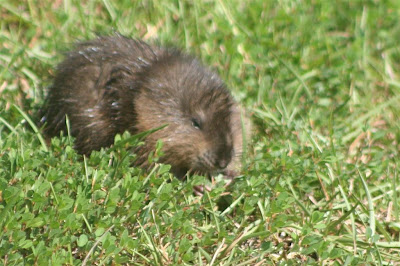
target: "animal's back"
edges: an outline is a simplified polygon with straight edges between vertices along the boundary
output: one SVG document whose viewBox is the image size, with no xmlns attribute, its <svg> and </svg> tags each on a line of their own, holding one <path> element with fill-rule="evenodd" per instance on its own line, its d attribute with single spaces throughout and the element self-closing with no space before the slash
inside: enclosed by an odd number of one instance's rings
<svg viewBox="0 0 400 266">
<path fill-rule="evenodd" d="M 57 136 L 62 129 L 66 133 L 65 115 L 67 115 L 71 126 L 71 134 L 76 137 L 76 147 L 79 152 L 87 154 L 92 150 L 96 150 L 112 144 L 115 134 L 124 132 L 135 116 L 131 101 L 137 92 L 132 89 L 132 84 L 137 78 L 137 73 L 150 64 L 162 50 L 150 46 L 143 42 L 126 38 L 120 35 L 109 37 L 100 37 L 94 40 L 78 44 L 75 50 L 67 54 L 66 58 L 58 67 L 54 82 L 49 91 L 47 102 L 47 110 L 43 118 L 47 124 L 46 129 L 47 136 Z M 119 115 L 122 109 L 132 111 Z"/>
</svg>

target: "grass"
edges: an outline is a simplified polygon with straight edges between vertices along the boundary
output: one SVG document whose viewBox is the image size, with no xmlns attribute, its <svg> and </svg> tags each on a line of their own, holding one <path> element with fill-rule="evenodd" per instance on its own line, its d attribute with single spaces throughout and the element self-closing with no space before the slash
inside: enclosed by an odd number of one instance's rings
<svg viewBox="0 0 400 266">
<path fill-rule="evenodd" d="M 269 265 L 316 264 L 321 265 L 400 264 L 399 144 L 400 140 L 400 52 L 398 43 L 400 2 L 396 1 L 271 1 L 258 0 L 178 1 L 96 1 L 2 0 L 0 4 L 0 223 L 0 262 L 5 265 L 35 264 L 40 265 L 119 264 Z M 53 139 L 47 146 L 35 124 L 35 114 L 40 107 L 56 66 L 75 41 L 93 38 L 97 33 L 110 34 L 115 31 L 151 42 L 177 46 L 196 55 L 219 72 L 237 99 L 251 112 L 254 132 L 243 172 L 233 185 L 225 188 L 223 182 L 213 183 L 213 190 L 202 197 L 194 196 L 193 186 L 210 182 L 198 175 L 182 183 L 168 173 L 168 166 L 159 165 L 149 173 L 129 166 L 134 157 L 126 148 L 139 142 L 136 137 L 125 135 L 117 138 L 115 148 L 94 152 L 88 159 L 77 155 L 73 149 L 73 139 L 67 136 Z"/>
</svg>

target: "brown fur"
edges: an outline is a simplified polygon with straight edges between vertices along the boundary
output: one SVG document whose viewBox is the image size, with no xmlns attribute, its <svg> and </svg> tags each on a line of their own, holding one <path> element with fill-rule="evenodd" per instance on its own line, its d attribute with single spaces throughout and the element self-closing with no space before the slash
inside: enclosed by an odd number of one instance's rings
<svg viewBox="0 0 400 266">
<path fill-rule="evenodd" d="M 238 157 L 242 149 L 242 131 L 240 111 L 224 84 L 216 74 L 203 66 L 195 59 L 178 51 L 149 45 L 141 41 L 129 39 L 120 35 L 110 37 L 100 37 L 95 40 L 78 44 L 77 49 L 69 53 L 66 58 L 58 67 L 54 82 L 49 91 L 43 119 L 46 123 L 45 130 L 48 136 L 57 136 L 61 130 L 66 130 L 65 115 L 69 116 L 71 133 L 76 138 L 75 147 L 81 154 L 88 154 L 92 151 L 111 145 L 116 134 L 121 133 L 127 130 L 133 134 L 149 130 L 167 124 L 168 126 L 148 136 L 145 141 L 145 145 L 135 151 L 140 156 L 135 164 L 146 167 L 148 153 L 153 150 L 158 139 L 162 139 L 164 155 L 160 161 L 171 164 L 173 173 L 181 178 L 189 171 L 208 174 L 225 169 L 234 169 L 239 163 Z"/>
</svg>

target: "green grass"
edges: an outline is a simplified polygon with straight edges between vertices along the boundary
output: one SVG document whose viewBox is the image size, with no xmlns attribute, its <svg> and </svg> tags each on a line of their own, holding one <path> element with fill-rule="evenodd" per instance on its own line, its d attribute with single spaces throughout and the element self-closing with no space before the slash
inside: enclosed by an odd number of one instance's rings
<svg viewBox="0 0 400 266">
<path fill-rule="evenodd" d="M 7 265 L 35 264 L 40 265 L 120 264 L 147 265 L 191 264 L 198 265 L 271 265 L 316 264 L 321 265 L 400 264 L 400 160 L 400 49 L 398 37 L 400 33 L 400 1 L 288 1 L 243 0 L 193 1 L 98 1 L 0 0 L 0 263 Z M 72 149 L 73 141 L 70 137 L 54 138 L 48 146 L 35 126 L 35 114 L 40 107 L 56 66 L 75 41 L 93 38 L 98 33 L 112 34 L 115 30 L 132 37 L 143 38 L 150 42 L 176 46 L 196 55 L 217 70 L 240 102 L 250 111 L 254 132 L 243 172 L 233 185 L 226 188 L 223 182 L 213 183 L 213 190 L 202 197 L 193 196 L 193 186 L 210 182 L 197 175 L 184 183 L 169 175 L 167 166 L 159 165 L 150 174 L 129 166 L 134 157 L 126 147 L 137 144 L 138 138 L 122 136 L 114 148 L 95 152 L 88 158 L 82 158 Z"/>
</svg>

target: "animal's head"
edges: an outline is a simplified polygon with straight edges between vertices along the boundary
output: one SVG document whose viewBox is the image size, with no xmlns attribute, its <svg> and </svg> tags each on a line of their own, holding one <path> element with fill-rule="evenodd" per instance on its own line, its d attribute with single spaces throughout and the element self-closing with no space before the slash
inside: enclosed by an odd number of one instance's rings
<svg viewBox="0 0 400 266">
<path fill-rule="evenodd" d="M 222 81 L 216 74 L 202 66 L 199 62 L 192 58 L 173 53 L 168 56 L 161 58 L 151 66 L 148 71 L 141 73 L 139 88 L 140 92 L 134 103 L 137 116 L 136 131 L 146 131 L 167 124 L 167 127 L 150 135 L 146 141 L 153 148 L 157 140 L 161 139 L 164 144 L 163 148 L 164 154 L 162 162 L 171 164 L 173 172 L 178 176 L 183 176 L 188 171 L 206 174 L 224 169 L 232 161 L 233 151 L 232 109 L 235 104 L 229 92 Z"/>
</svg>

